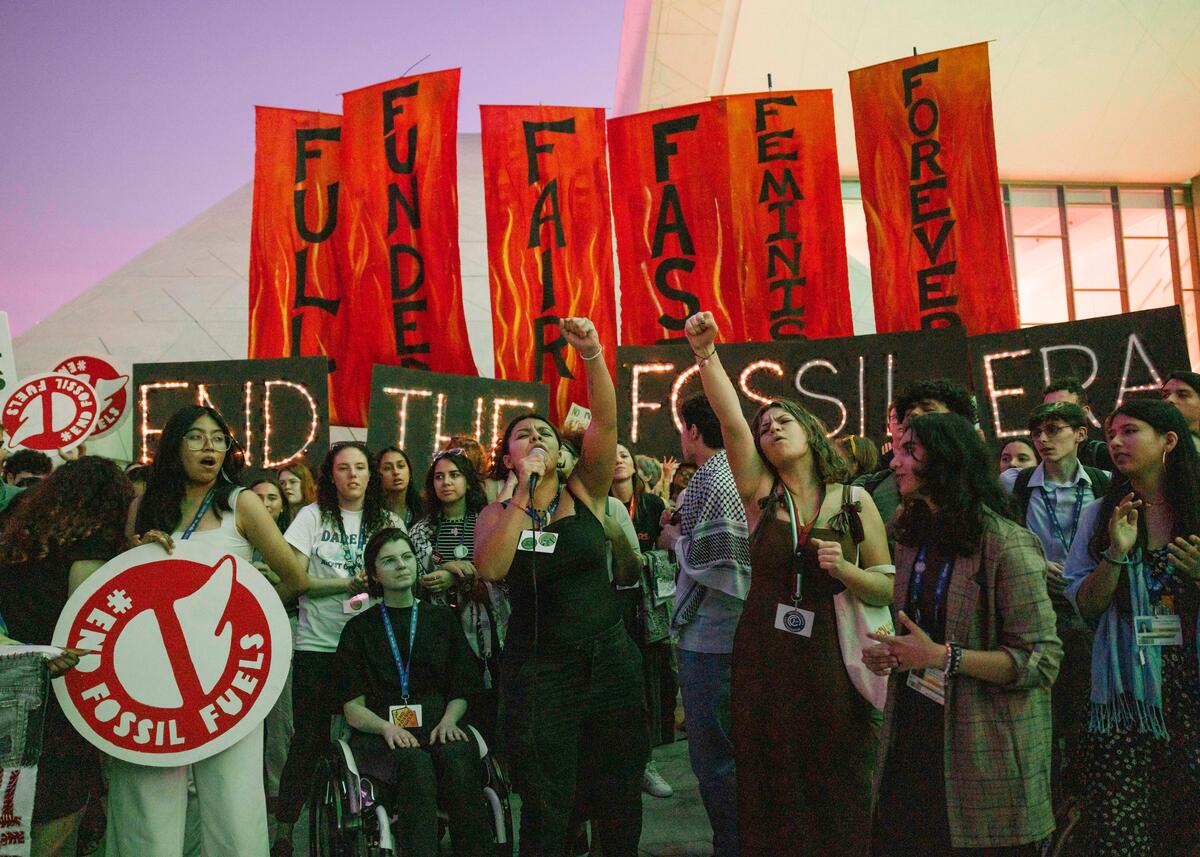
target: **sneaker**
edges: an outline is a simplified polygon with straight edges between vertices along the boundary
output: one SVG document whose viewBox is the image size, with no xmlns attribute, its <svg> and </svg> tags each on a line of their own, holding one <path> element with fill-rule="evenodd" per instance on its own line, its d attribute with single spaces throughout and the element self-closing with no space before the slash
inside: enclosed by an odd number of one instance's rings
<svg viewBox="0 0 1200 857">
<path fill-rule="evenodd" d="M 671 797 L 674 793 L 672 786 L 667 782 L 657 770 L 654 764 L 649 762 L 644 771 L 643 786 L 643 790 L 652 796 L 662 798 Z"/>
</svg>

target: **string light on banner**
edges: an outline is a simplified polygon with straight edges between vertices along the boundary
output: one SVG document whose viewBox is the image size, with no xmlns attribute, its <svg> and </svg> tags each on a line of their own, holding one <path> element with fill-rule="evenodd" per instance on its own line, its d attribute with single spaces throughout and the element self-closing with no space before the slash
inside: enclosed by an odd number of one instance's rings
<svg viewBox="0 0 1200 857">
<path fill-rule="evenodd" d="M 152 458 L 149 449 L 149 439 L 151 435 L 161 435 L 161 429 L 151 429 L 149 421 L 149 394 L 152 390 L 165 389 L 186 389 L 190 383 L 183 381 L 167 381 L 147 384 L 143 384 L 139 386 L 141 452 L 139 462 L 146 465 Z"/>
<path fill-rule="evenodd" d="M 998 402 L 1001 398 L 1026 395 L 1024 387 L 1008 388 L 996 388 L 993 364 L 999 360 L 1019 359 L 1031 354 L 1031 349 L 1026 348 L 1021 350 L 995 353 L 985 355 L 983 360 L 986 382 L 996 437 L 1001 439 L 1020 436 L 1026 433 L 1023 429 L 1006 430 L 1002 427 Z"/>
<path fill-rule="evenodd" d="M 243 457 L 245 465 L 250 466 L 252 462 L 251 457 L 252 433 L 252 417 L 251 408 L 252 404 L 253 382 L 247 380 L 244 384 L 244 434 L 242 440 L 243 449 L 239 452 Z M 212 400 L 208 391 L 208 385 L 200 382 L 197 386 L 197 404 L 204 407 L 208 407 L 220 413 L 221 411 Z"/>
<path fill-rule="evenodd" d="M 1044 384 L 1048 388 L 1052 382 L 1050 363 L 1050 356 L 1053 352 L 1062 351 L 1080 351 L 1088 357 L 1091 367 L 1090 371 L 1086 378 L 1080 382 L 1084 390 L 1088 389 L 1098 376 L 1099 370 L 1099 361 L 1096 353 L 1092 348 L 1077 344 L 1064 344 L 1039 348 L 1042 359 Z M 1085 410 L 1086 419 L 1096 428 L 1101 428 L 1102 424 L 1090 408 Z"/>
<path fill-rule="evenodd" d="M 637 445 L 639 438 L 639 418 L 641 410 L 656 411 L 661 408 L 661 403 L 655 402 L 642 402 L 640 398 L 640 384 L 642 374 L 667 374 L 675 369 L 674 364 L 666 363 L 650 363 L 648 364 L 635 364 L 631 366 L 631 419 L 630 442 Z"/>
<path fill-rule="evenodd" d="M 803 386 L 803 377 L 810 369 L 818 367 L 826 369 L 836 375 L 838 371 L 835 365 L 826 359 L 812 359 L 801 365 L 795 374 L 794 385 L 800 394 L 814 399 L 830 402 L 838 408 L 840 415 L 840 420 L 836 427 L 827 431 L 827 437 L 833 437 L 840 433 L 848 421 L 848 410 L 842 402 L 835 397 L 811 391 Z"/>
<path fill-rule="evenodd" d="M 776 376 L 782 378 L 785 374 L 784 367 L 775 361 L 765 360 L 760 360 L 747 365 L 739 375 L 739 386 L 745 396 L 762 405 L 768 404 L 771 399 L 751 389 L 748 382 L 751 375 L 758 371 L 768 370 Z"/>
<path fill-rule="evenodd" d="M 436 396 L 435 413 L 435 419 L 433 435 L 433 448 L 431 451 L 431 455 L 451 441 L 450 436 L 444 433 L 443 430 L 445 423 L 445 408 L 448 396 L 444 393 L 438 393 Z"/>
<path fill-rule="evenodd" d="M 692 376 L 698 374 L 699 370 L 699 365 L 693 365 L 677 376 L 671 388 L 669 401 L 670 403 L 670 411 L 674 425 L 680 434 L 685 430 L 679 413 L 678 404 L 678 400 L 684 385 Z"/>
<path fill-rule="evenodd" d="M 858 383 L 859 405 L 859 429 L 858 436 L 866 436 L 866 408 L 867 410 L 865 391 L 865 356 L 860 355 L 858 359 Z"/>
<path fill-rule="evenodd" d="M 262 468 L 278 469 L 294 462 L 304 456 L 310 446 L 316 439 L 320 426 L 318 404 L 305 385 L 283 380 L 265 381 L 263 408 L 264 415 L 263 461 Z M 300 448 L 289 456 L 278 461 L 272 461 L 271 455 L 272 420 L 271 403 L 272 390 L 277 387 L 287 387 L 299 392 L 306 402 L 310 410 L 310 424 L 308 433 Z"/>
<path fill-rule="evenodd" d="M 1163 382 L 1161 375 L 1153 364 L 1150 358 L 1136 333 L 1130 333 L 1127 346 L 1120 386 L 1115 407 L 1120 407 L 1124 402 L 1127 393 L 1156 391 L 1161 389 Z M 1151 375 L 1152 381 L 1148 383 L 1131 387 L 1127 386 L 1133 354 L 1135 349 Z"/>
<path fill-rule="evenodd" d="M 491 429 L 491 448 L 495 450 L 501 439 L 501 430 L 500 423 L 502 410 L 507 407 L 518 407 L 530 411 L 534 410 L 536 402 L 503 398 L 495 398 L 492 404 Z"/>
<path fill-rule="evenodd" d="M 430 389 L 415 389 L 392 387 L 382 387 L 384 393 L 390 396 L 399 396 L 400 400 L 397 410 L 397 420 L 398 426 L 397 431 L 396 444 L 400 449 L 405 449 L 409 399 L 414 396 L 420 398 L 430 398 L 434 395 Z"/>
<path fill-rule="evenodd" d="M 483 436 L 483 424 L 484 402 L 484 396 L 476 397 L 474 427 L 474 437 L 480 440 Z"/>
</svg>

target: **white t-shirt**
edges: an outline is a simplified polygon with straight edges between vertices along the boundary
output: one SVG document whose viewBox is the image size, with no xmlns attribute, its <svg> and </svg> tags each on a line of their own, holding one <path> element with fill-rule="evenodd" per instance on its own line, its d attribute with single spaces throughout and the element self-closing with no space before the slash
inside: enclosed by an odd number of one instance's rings
<svg viewBox="0 0 1200 857">
<path fill-rule="evenodd" d="M 363 512 L 341 510 L 342 527 L 345 537 L 344 541 L 336 523 L 324 519 L 316 502 L 299 510 L 285 534 L 286 541 L 309 558 L 308 573 L 312 579 L 349 578 L 362 569 L 364 552 L 369 536 L 360 539 Z M 335 652 L 342 629 L 348 620 L 375 603 L 376 599 L 364 599 L 358 602 L 362 608 L 352 613 L 345 612 L 342 604 L 348 600 L 347 594 L 339 594 L 312 598 L 301 596 L 299 600 L 299 617 L 295 640 L 295 651 Z M 405 529 L 403 522 L 389 511 L 387 525 Z"/>
</svg>

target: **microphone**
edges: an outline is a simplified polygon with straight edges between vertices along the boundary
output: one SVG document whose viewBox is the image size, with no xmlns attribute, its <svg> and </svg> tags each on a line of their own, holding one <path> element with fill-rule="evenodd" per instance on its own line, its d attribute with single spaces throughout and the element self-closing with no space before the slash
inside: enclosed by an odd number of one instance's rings
<svg viewBox="0 0 1200 857">
<path fill-rule="evenodd" d="M 541 475 L 535 472 L 530 474 L 529 479 L 529 486 L 528 488 L 531 500 Z M 548 463 L 548 453 L 543 449 L 538 447 L 533 450 L 533 454 L 537 454 L 542 458 L 544 462 Z"/>
</svg>

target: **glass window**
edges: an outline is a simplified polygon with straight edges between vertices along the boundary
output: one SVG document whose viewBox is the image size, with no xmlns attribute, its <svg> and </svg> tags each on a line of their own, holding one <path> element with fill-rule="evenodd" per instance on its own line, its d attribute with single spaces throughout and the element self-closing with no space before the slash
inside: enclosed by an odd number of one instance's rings
<svg viewBox="0 0 1200 857">
<path fill-rule="evenodd" d="M 1067 213 L 1073 286 L 1077 289 L 1120 289 L 1113 210 L 1110 204 L 1101 206 L 1087 205 L 1068 205 Z"/>
<path fill-rule="evenodd" d="M 1111 205 L 1111 190 L 1107 188 L 1077 188 L 1067 187 L 1065 191 L 1066 203 L 1070 205 L 1075 204 L 1094 204 Z"/>
<path fill-rule="evenodd" d="M 843 205 L 844 225 L 846 237 L 846 246 L 848 258 L 858 261 L 861 265 L 869 268 L 870 260 L 865 211 L 863 203 L 857 200 L 843 199 Z"/>
<path fill-rule="evenodd" d="M 1118 291 L 1098 291 L 1076 290 L 1074 294 L 1075 311 L 1077 320 L 1102 316 L 1121 314 L 1121 297 Z"/>
<path fill-rule="evenodd" d="M 1015 249 L 1018 284 L 1019 316 L 1023 325 L 1061 322 L 1068 320 L 1065 274 L 1062 242 L 1061 238 L 1041 238 L 1015 237 Z"/>
<path fill-rule="evenodd" d="M 1119 196 L 1122 218 L 1122 228 L 1125 237 L 1167 237 L 1167 226 L 1164 194 L 1161 189 L 1120 189 Z"/>
<path fill-rule="evenodd" d="M 1166 238 L 1158 239 L 1126 239 L 1125 246 L 1126 272 L 1130 311 L 1134 311 L 1175 305 L 1175 297 L 1172 277 L 1169 242 Z"/>
<path fill-rule="evenodd" d="M 1015 236 L 1042 236 L 1057 237 L 1061 236 L 1061 225 L 1058 206 L 1057 191 L 1053 188 L 1030 188 L 1010 187 L 1010 205 L 1012 216 L 1012 231 Z"/>
<path fill-rule="evenodd" d="M 1183 294 L 1183 320 L 1188 343 L 1190 359 L 1193 367 L 1200 365 L 1200 337 L 1198 337 L 1197 308 L 1197 292 L 1187 289 Z"/>
</svg>

